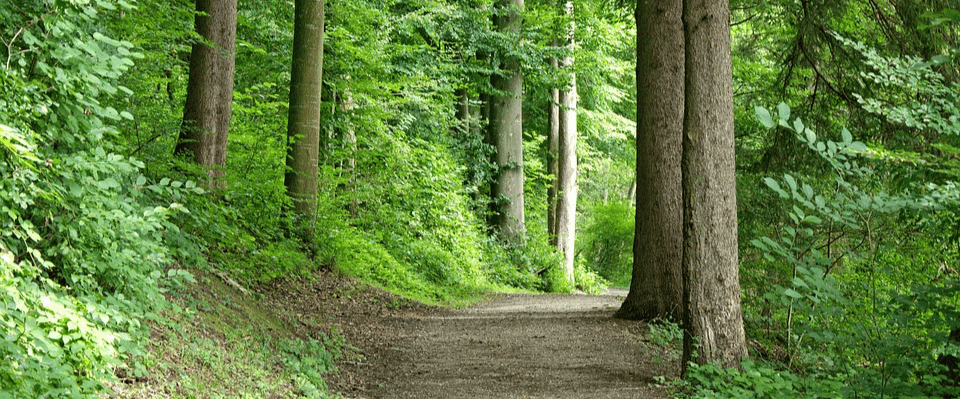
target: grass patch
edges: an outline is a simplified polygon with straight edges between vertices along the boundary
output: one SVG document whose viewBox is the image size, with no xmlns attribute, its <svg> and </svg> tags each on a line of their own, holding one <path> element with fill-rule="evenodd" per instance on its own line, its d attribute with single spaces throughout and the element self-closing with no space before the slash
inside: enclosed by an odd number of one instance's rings
<svg viewBox="0 0 960 399">
<path fill-rule="evenodd" d="M 280 313 L 262 304 L 256 294 L 244 293 L 224 283 L 219 277 L 194 270 L 198 282 L 169 295 L 174 306 L 163 315 L 163 320 L 152 323 L 146 355 L 128 363 L 127 368 L 116 370 L 121 382 L 108 384 L 117 398 L 321 398 L 330 397 L 322 375 L 336 371 L 335 361 L 342 356 L 346 345 L 337 330 L 306 336 L 292 326 L 297 325 Z"/>
</svg>

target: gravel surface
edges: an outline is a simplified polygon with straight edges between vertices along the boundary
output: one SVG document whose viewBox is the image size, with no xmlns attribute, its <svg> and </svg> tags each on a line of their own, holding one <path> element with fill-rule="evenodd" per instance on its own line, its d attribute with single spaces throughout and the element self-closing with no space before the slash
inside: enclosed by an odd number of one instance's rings
<svg viewBox="0 0 960 399">
<path fill-rule="evenodd" d="M 414 303 L 342 278 L 328 275 L 316 281 L 314 289 L 296 283 L 296 291 L 279 287 L 271 297 L 307 320 L 304 327 L 338 328 L 355 351 L 340 362 L 340 373 L 326 377 L 330 388 L 349 398 L 670 398 L 666 387 L 658 383 L 659 377 L 674 378 L 679 367 L 676 351 L 655 345 L 646 340 L 647 325 L 641 322 L 614 319 L 612 315 L 622 302 L 625 291 L 616 291 L 606 295 L 498 295 L 468 309 L 451 310 Z"/>
</svg>

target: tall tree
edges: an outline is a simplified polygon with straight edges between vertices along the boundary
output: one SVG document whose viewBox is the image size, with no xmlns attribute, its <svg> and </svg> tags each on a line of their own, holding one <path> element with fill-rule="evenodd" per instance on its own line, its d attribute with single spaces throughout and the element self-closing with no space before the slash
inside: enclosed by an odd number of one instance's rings
<svg viewBox="0 0 960 399">
<path fill-rule="evenodd" d="M 633 270 L 630 290 L 616 317 L 642 320 L 665 319 L 679 320 L 681 315 L 682 281 L 681 277 L 682 243 L 683 238 L 682 229 L 681 152 L 683 129 L 684 89 L 684 36 L 682 20 L 682 2 L 675 0 L 642 0 L 637 3 L 635 14 L 637 30 L 637 120 L 636 209 Z"/>
<path fill-rule="evenodd" d="M 684 0 L 683 14 L 685 61 L 685 89 L 682 162 L 683 212 L 683 317 L 684 339 L 682 365 L 692 361 L 701 364 L 717 362 L 726 367 L 739 367 L 740 361 L 747 355 L 742 317 L 738 264 L 737 221 L 732 76 L 728 0 Z"/>
<path fill-rule="evenodd" d="M 284 178 L 284 184 L 297 212 L 312 224 L 316 219 L 316 210 L 318 175 L 318 165 L 320 130 L 320 111 L 323 53 L 324 27 L 324 0 L 295 0 L 294 39 L 291 72 L 287 134 L 287 168 Z"/>
<path fill-rule="evenodd" d="M 225 164 L 227 142 L 232 109 L 235 61 L 237 0 L 196 0 L 195 30 L 204 39 L 193 44 L 190 59 L 190 69 L 183 118 L 175 153 L 192 158 L 195 163 L 206 166 L 211 186 L 222 186 L 223 182 L 216 179 L 222 176 Z"/>
<path fill-rule="evenodd" d="M 496 183 L 491 191 L 492 202 L 499 205 L 496 220 L 496 226 L 504 237 L 510 240 L 517 240 L 525 230 L 523 184 L 522 95 L 522 76 L 518 57 L 508 54 L 501 54 L 501 72 L 491 77 L 491 85 L 499 92 L 492 96 L 490 107 L 490 128 L 496 150 L 495 161 L 499 168 Z M 497 5 L 505 10 L 503 14 L 495 17 L 495 25 L 498 31 L 514 38 L 519 37 L 521 20 L 520 13 L 523 7 L 523 0 L 500 0 Z"/>
<path fill-rule="evenodd" d="M 567 0 L 564 4 L 564 12 L 569 21 L 566 29 L 566 40 L 568 52 L 561 60 L 560 67 L 566 78 L 568 84 L 559 92 L 559 156 L 558 160 L 559 182 L 557 213 L 557 247 L 564 256 L 564 272 L 569 281 L 574 282 L 575 228 L 578 190 L 577 183 L 577 87 L 576 74 L 572 71 L 574 62 L 573 52 L 575 46 L 574 37 L 575 29 L 573 0 Z"/>
<path fill-rule="evenodd" d="M 560 123 L 559 118 L 560 112 L 559 108 L 560 94 L 559 89 L 555 87 L 550 90 L 551 97 L 548 121 L 549 127 L 547 139 L 547 173 L 551 176 L 547 190 L 547 212 L 548 236 L 550 241 L 550 245 L 557 246 L 557 207 L 559 183 L 559 141 Z M 551 57 L 549 61 L 553 71 L 559 71 L 559 63 L 557 58 Z"/>
</svg>

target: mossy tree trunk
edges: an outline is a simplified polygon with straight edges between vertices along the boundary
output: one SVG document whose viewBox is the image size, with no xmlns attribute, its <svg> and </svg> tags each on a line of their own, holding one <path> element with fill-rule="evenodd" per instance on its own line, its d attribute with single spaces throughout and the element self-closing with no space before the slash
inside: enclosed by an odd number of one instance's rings
<svg viewBox="0 0 960 399">
<path fill-rule="evenodd" d="M 324 0 L 295 0 L 295 6 L 293 55 L 292 59 L 287 132 L 287 170 L 284 177 L 284 183 L 288 194 L 293 202 L 294 210 L 309 223 L 308 232 L 312 232 L 312 226 L 316 219 L 319 144 L 320 134 L 320 111 L 324 31 Z"/>
</svg>

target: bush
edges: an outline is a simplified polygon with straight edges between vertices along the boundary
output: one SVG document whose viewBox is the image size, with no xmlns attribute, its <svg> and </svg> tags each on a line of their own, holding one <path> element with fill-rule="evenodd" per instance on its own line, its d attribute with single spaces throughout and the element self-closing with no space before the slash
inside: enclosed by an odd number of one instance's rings
<svg viewBox="0 0 960 399">
<path fill-rule="evenodd" d="M 633 259 L 633 245 L 635 225 L 635 209 L 624 203 L 613 202 L 595 205 L 590 213 L 593 217 L 587 223 L 580 235 L 581 248 L 580 257 L 585 265 L 616 286 L 624 287 L 629 286 L 632 275 Z"/>
</svg>

